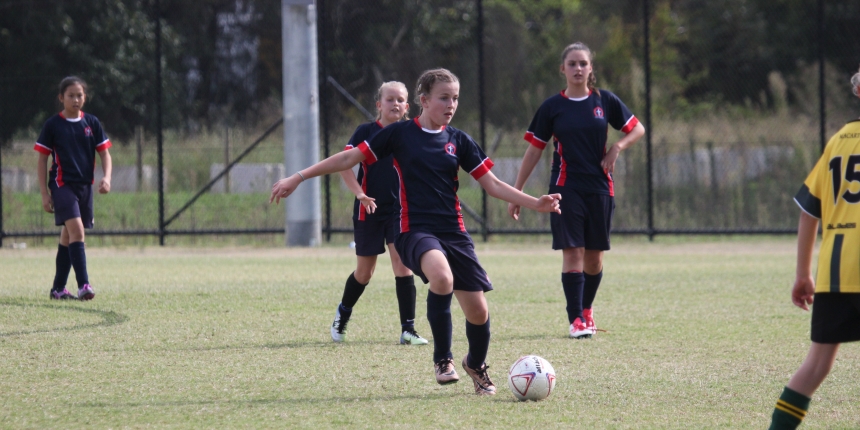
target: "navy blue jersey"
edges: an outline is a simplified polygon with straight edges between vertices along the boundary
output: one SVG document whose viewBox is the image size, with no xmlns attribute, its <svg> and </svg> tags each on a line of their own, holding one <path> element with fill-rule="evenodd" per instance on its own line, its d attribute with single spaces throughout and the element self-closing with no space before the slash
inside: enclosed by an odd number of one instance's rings
<svg viewBox="0 0 860 430">
<path fill-rule="evenodd" d="M 608 125 L 625 133 L 630 133 L 639 122 L 616 95 L 606 90 L 600 89 L 598 94 L 592 91 L 584 99 L 572 99 L 567 97 L 563 91 L 549 98 L 540 106 L 533 119 L 524 138 L 533 145 L 543 150 L 552 138 L 555 151 L 553 155 L 551 184 L 581 191 L 603 194 L 614 195 L 613 179 L 600 165 L 606 151 Z"/>
<path fill-rule="evenodd" d="M 393 166 L 393 156 L 388 156 L 370 165 L 366 160 L 359 165 L 359 170 L 356 178 L 366 196 L 374 198 L 377 208 L 374 213 L 368 214 L 365 207 L 356 198 L 354 204 L 353 219 L 357 221 L 363 221 L 369 218 L 389 216 L 399 208 L 398 196 L 399 186 L 399 178 Z M 358 126 L 345 148 L 347 150 L 357 147 L 360 143 L 369 139 L 384 127 L 377 121 Z"/>
<path fill-rule="evenodd" d="M 491 170 L 493 163 L 468 134 L 449 126 L 435 133 L 422 128 L 417 118 L 412 121 L 395 123 L 386 127 L 371 138 L 357 146 L 365 155 L 367 164 L 373 165 L 377 160 L 393 155 L 393 165 L 400 178 L 399 194 L 401 207 L 400 218 L 400 233 L 416 230 L 434 233 L 466 231 L 457 192 L 459 186 L 458 173 L 461 167 L 477 180 Z"/>
<path fill-rule="evenodd" d="M 57 186 L 62 186 L 66 183 L 79 183 L 92 184 L 94 180 L 95 158 L 95 153 L 106 150 L 112 146 L 99 121 L 96 117 L 81 111 L 79 118 L 71 119 L 65 118 L 62 112 L 49 118 L 45 123 L 34 147 L 36 151 L 46 155 L 53 155 L 53 161 L 50 171 L 50 180 L 56 181 Z"/>
</svg>

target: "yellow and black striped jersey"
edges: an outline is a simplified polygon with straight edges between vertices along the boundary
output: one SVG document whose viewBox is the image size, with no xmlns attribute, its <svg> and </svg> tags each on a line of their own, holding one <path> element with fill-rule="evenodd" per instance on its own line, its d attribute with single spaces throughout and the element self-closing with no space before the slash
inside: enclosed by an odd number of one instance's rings
<svg viewBox="0 0 860 430">
<path fill-rule="evenodd" d="M 829 140 L 821 157 L 794 198 L 803 211 L 821 220 L 822 236 L 816 280 L 816 293 L 860 293 L 860 210 L 860 119 L 847 124 Z"/>
</svg>

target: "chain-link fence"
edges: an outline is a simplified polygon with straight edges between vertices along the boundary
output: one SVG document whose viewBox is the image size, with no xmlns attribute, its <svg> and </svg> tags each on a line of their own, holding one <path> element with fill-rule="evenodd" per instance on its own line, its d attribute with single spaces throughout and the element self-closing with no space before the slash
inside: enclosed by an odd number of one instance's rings
<svg viewBox="0 0 860 430">
<path fill-rule="evenodd" d="M 461 79 L 460 105 L 452 125 L 475 137 L 495 163 L 494 174 L 512 184 L 527 145 L 522 136 L 540 103 L 566 86 L 559 72 L 561 50 L 579 40 L 591 46 L 598 86 L 615 92 L 647 128 L 647 136 L 620 156 L 614 177 L 617 209 L 613 226 L 615 233 L 648 234 L 792 233 L 798 213 L 792 198 L 829 136 L 860 111 L 847 83 L 860 61 L 860 35 L 851 26 L 860 16 L 860 5 L 850 1 L 799 0 L 784 2 L 729 0 L 703 3 L 690 0 L 612 0 L 607 2 L 487 0 L 316 0 L 320 80 L 321 156 L 341 151 L 355 127 L 375 113 L 374 96 L 382 81 L 404 81 L 412 99 L 416 80 L 423 70 L 445 66 Z M 110 118 L 133 102 L 112 106 L 105 79 L 95 82 L 92 113 L 102 118 L 114 144 L 113 193 L 96 197 L 96 235 L 141 235 L 163 243 L 166 236 L 192 242 L 195 234 L 250 235 L 256 240 L 282 241 L 284 208 L 267 204 L 270 184 L 284 175 L 280 98 L 280 18 L 278 5 L 252 0 L 213 1 L 196 4 L 146 2 L 140 29 L 161 46 L 141 45 L 141 55 L 161 53 L 163 72 L 154 65 L 135 83 L 145 95 L 161 90 L 164 96 L 137 100 L 145 113 L 123 133 L 112 133 Z M 33 126 L 20 128 L 0 150 L 2 185 L 0 238 L 56 236 L 52 215 L 42 212 L 32 144 L 41 122 L 31 119 Z M 483 235 L 549 233 L 548 216 L 525 211 L 518 222 L 509 219 L 506 203 L 486 196 L 476 182 L 466 178 L 459 189 L 468 230 Z M 323 180 L 323 230 L 326 235 L 351 232 L 352 196 L 336 174 Z M 531 194 L 545 194 L 550 176 L 550 147 L 524 189 Z M 193 26 L 197 19 L 208 34 L 182 33 L 182 26 Z M 610 128 L 609 143 L 622 136 Z M 35 117 L 44 121 L 48 108 Z M 419 114 L 413 102 L 410 116 Z"/>
</svg>

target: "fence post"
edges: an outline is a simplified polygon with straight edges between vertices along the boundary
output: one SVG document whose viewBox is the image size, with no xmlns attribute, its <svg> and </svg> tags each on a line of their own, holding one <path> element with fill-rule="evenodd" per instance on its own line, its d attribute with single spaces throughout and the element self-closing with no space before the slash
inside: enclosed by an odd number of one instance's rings
<svg viewBox="0 0 860 430">
<path fill-rule="evenodd" d="M 483 25 L 484 17 L 482 0 L 477 0 L 477 36 L 478 60 L 479 106 L 480 128 L 479 132 L 482 151 L 486 152 L 486 113 L 485 90 L 484 61 L 484 46 L 483 42 L 484 36 L 484 29 Z M 483 221 L 481 228 L 483 241 L 487 243 L 489 234 L 487 192 L 481 187 L 482 209 L 481 216 Z"/>
<path fill-rule="evenodd" d="M 825 44 L 824 40 L 825 36 L 825 0 L 817 0 L 818 10 L 817 16 L 818 50 L 819 76 L 819 101 L 820 123 L 819 132 L 820 136 L 820 147 L 822 154 L 826 145 L 826 109 L 825 78 L 825 59 L 824 52 Z"/>
<path fill-rule="evenodd" d="M 224 149 L 224 163 L 225 169 L 230 163 L 230 137 L 229 139 L 230 130 L 229 126 L 225 126 Z M 230 194 L 230 171 L 226 170 L 224 177 L 224 184 L 225 194 Z"/>
<path fill-rule="evenodd" d="M 142 150 L 144 135 L 144 127 L 139 125 L 135 127 L 136 155 L 136 177 L 137 181 L 136 186 L 136 190 L 139 194 L 143 189 L 143 173 Z"/>
<path fill-rule="evenodd" d="M 651 70 L 650 47 L 650 13 L 649 6 L 650 0 L 643 0 L 643 22 L 644 44 L 645 90 L 646 91 L 645 100 L 646 106 L 645 110 L 646 148 L 647 194 L 648 224 L 647 228 L 649 241 L 653 241 L 655 235 L 654 224 L 653 189 L 652 158 L 652 123 L 651 112 L 652 108 L 651 103 Z"/>
<path fill-rule="evenodd" d="M 3 243 L 4 232 L 3 227 L 3 194 L 2 171 L 2 146 L 0 146 L 0 249 L 2 249 Z"/>
<path fill-rule="evenodd" d="M 155 0 L 155 9 L 156 27 L 155 34 L 156 50 L 155 54 L 156 60 L 156 118 L 157 140 L 157 164 L 158 186 L 158 227 L 159 245 L 164 247 L 165 237 L 165 229 L 164 187 L 163 140 L 162 93 L 162 68 L 161 61 L 162 57 L 161 22 L 160 15 L 161 13 L 159 0 Z"/>
<path fill-rule="evenodd" d="M 318 60 L 320 68 L 318 92 L 321 104 L 321 112 L 323 132 L 324 158 L 328 158 L 330 154 L 329 105 L 329 92 L 327 91 L 326 78 L 328 76 L 327 57 L 328 49 L 326 4 L 325 0 L 317 0 L 318 9 L 317 14 L 318 25 L 317 29 L 318 33 L 318 45 L 322 47 L 318 55 Z M 325 238 L 326 242 L 330 242 L 332 234 L 331 215 L 331 175 L 325 175 L 324 180 L 324 208 L 325 214 L 324 229 L 326 233 Z"/>
</svg>

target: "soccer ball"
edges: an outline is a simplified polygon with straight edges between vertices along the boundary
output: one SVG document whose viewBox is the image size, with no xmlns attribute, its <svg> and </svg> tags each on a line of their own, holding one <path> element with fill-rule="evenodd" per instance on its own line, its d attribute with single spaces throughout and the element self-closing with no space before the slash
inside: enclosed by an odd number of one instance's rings
<svg viewBox="0 0 860 430">
<path fill-rule="evenodd" d="M 556 380 L 555 370 L 549 362 L 543 358 L 535 355 L 528 355 L 519 358 L 511 367 L 508 374 L 508 385 L 514 395 L 517 399 L 522 401 L 531 400 L 541 400 L 546 398 L 550 395 L 554 388 Z"/>
</svg>

